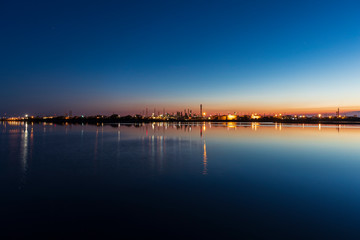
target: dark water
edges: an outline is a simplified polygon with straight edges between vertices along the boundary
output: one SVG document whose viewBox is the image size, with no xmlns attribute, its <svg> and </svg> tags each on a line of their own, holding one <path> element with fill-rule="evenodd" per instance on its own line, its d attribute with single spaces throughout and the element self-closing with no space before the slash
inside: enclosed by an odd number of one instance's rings
<svg viewBox="0 0 360 240">
<path fill-rule="evenodd" d="M 78 125 L 33 125 L 13 122 L 0 124 L 0 207 L 1 235 L 14 238 L 44 236 L 49 239 L 90 238 L 120 238 L 129 239 L 154 237 L 172 239 L 360 239 L 360 128 L 355 126 L 287 125 L 261 124 L 201 124 L 185 125 L 169 124 L 84 126 Z"/>
</svg>

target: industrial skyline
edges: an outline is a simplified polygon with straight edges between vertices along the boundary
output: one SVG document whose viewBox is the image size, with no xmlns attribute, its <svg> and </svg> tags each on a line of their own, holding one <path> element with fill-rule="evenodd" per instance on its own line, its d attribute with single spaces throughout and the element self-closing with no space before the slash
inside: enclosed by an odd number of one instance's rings
<svg viewBox="0 0 360 240">
<path fill-rule="evenodd" d="M 70 117 L 75 116 L 106 116 L 115 115 L 128 116 L 126 115 L 135 116 L 137 115 L 145 117 L 173 116 L 182 117 L 200 117 L 223 116 L 227 115 L 248 116 L 254 115 L 265 116 L 276 116 L 280 115 L 285 116 L 285 115 L 292 116 L 316 116 L 318 115 L 339 117 L 342 113 L 343 116 L 355 116 L 360 115 L 360 108 L 354 108 L 353 107 L 354 111 L 349 110 L 349 108 L 341 109 L 341 113 L 340 115 L 340 110 L 339 106 L 335 112 L 333 108 L 329 108 L 326 112 L 322 109 L 315 109 L 311 110 L 307 109 L 300 111 L 276 111 L 272 112 L 266 111 L 246 111 L 245 109 L 241 109 L 237 111 L 227 111 L 223 110 L 217 111 L 212 111 L 207 108 L 203 112 L 203 103 L 198 106 L 199 111 L 195 111 L 191 108 L 186 108 L 182 111 L 177 109 L 173 110 L 169 110 L 164 107 L 163 106 L 162 111 L 156 111 L 160 108 L 153 107 L 153 111 L 149 111 L 149 107 L 146 107 L 138 111 L 134 110 L 129 112 L 114 111 L 109 113 L 98 112 L 94 114 L 87 114 L 83 111 L 77 111 L 73 116 L 73 110 L 65 111 L 62 113 L 56 113 L 52 112 L 41 114 L 43 113 L 29 112 L 18 114 L 14 114 L 0 113 L 0 118 L 23 118 L 26 116 L 40 117 L 43 116 L 47 117 L 52 116 L 66 116 Z"/>
<path fill-rule="evenodd" d="M 115 122 L 124 120 L 152 122 L 153 121 L 221 121 L 284 121 L 292 121 L 294 122 L 326 120 L 332 121 L 333 120 L 349 120 L 359 122 L 360 120 L 358 116 L 360 112 L 341 112 L 339 107 L 335 112 L 325 113 L 307 114 L 299 113 L 295 114 L 287 113 L 273 113 L 239 112 L 229 112 L 225 114 L 220 112 L 212 114 L 203 111 L 203 104 L 199 104 L 199 112 L 193 110 L 189 108 L 182 110 L 184 111 L 169 112 L 165 111 L 165 108 L 162 109 L 162 113 L 154 108 L 154 111 L 149 113 L 148 108 L 144 109 L 143 111 L 133 115 L 129 114 L 123 115 L 113 113 L 109 115 L 98 114 L 94 115 L 77 115 L 73 116 L 73 111 L 71 110 L 61 115 L 36 115 L 26 114 L 22 116 L 14 116 L 0 115 L 0 120 L 9 121 L 19 120 L 40 121 L 81 121 L 79 122 L 88 121 L 113 121 Z"/>
</svg>

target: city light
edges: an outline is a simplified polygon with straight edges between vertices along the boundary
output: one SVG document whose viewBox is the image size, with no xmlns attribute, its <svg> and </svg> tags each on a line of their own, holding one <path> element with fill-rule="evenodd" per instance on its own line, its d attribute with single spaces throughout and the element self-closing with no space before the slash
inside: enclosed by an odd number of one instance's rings
<svg viewBox="0 0 360 240">
<path fill-rule="evenodd" d="M 151 121 L 158 122 L 179 121 L 179 122 L 216 121 L 233 121 L 244 122 L 253 121 L 276 122 L 288 122 L 299 123 L 308 122 L 306 123 L 314 122 L 318 123 L 321 119 L 322 122 L 327 121 L 334 123 L 334 121 L 360 121 L 359 115 L 346 116 L 346 114 L 340 115 L 340 109 L 338 109 L 331 114 L 330 112 L 326 113 L 318 113 L 310 115 L 299 114 L 275 113 L 271 114 L 245 113 L 241 115 L 236 112 L 224 114 L 219 113 L 215 114 L 210 114 L 202 111 L 202 103 L 199 113 L 195 113 L 189 108 L 181 111 L 170 113 L 165 113 L 155 112 L 150 115 L 146 115 L 144 110 L 142 115 L 141 112 L 138 114 L 122 116 L 114 113 L 110 116 L 102 115 L 87 116 L 81 115 L 75 116 L 66 114 L 59 116 L 54 115 L 42 116 L 32 116 L 28 114 L 25 114 L 21 116 L 6 116 L 0 118 L 1 121 L 19 121 L 42 122 L 74 122 L 78 122 L 82 123 L 89 122 L 104 123 L 109 122 L 113 123 L 128 122 L 147 122 Z"/>
<path fill-rule="evenodd" d="M 255 113 L 256 114 L 252 114 L 251 117 L 251 119 L 259 119 L 262 117 L 260 116 Z"/>
<path fill-rule="evenodd" d="M 227 116 L 227 120 L 231 120 L 229 121 L 237 119 L 237 116 L 235 115 L 230 114 Z"/>
</svg>

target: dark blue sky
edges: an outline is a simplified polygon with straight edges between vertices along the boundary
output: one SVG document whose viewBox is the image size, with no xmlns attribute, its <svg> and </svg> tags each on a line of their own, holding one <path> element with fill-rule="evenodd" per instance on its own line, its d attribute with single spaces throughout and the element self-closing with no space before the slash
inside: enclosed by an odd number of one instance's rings
<svg viewBox="0 0 360 240">
<path fill-rule="evenodd" d="M 360 1 L 155 1 L 13 1 L 0 2 L 0 76 L 1 80 L 0 99 L 0 114 L 62 114 L 72 109 L 75 114 L 112 113 L 138 113 L 146 107 L 160 109 L 164 107 L 170 111 L 187 108 L 197 108 L 200 102 L 210 111 L 261 111 L 265 112 L 328 109 L 339 107 L 355 109 L 360 105 L 358 90 L 360 85 Z"/>
</svg>

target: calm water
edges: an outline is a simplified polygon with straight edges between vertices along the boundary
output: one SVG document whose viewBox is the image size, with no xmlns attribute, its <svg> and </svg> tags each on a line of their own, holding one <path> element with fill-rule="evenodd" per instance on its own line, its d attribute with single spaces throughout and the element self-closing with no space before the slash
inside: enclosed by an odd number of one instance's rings
<svg viewBox="0 0 360 240">
<path fill-rule="evenodd" d="M 153 236 L 170 239 L 207 239 L 211 238 L 280 239 L 360 239 L 360 128 L 356 126 L 294 125 L 282 125 L 250 123 L 206 124 L 162 124 L 85 126 L 77 125 L 35 125 L 15 123 L 0 123 L 0 208 L 1 234 L 16 238 L 42 235 L 53 238 L 98 237 L 132 238 Z"/>
</svg>

